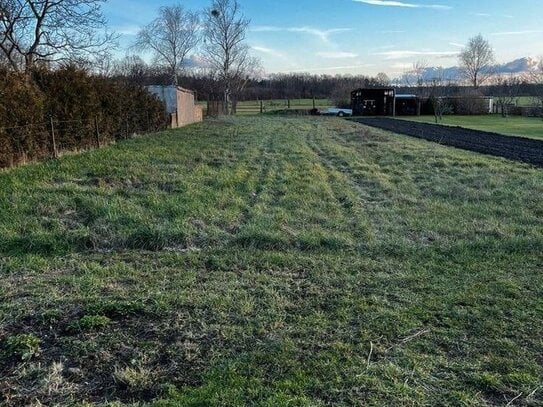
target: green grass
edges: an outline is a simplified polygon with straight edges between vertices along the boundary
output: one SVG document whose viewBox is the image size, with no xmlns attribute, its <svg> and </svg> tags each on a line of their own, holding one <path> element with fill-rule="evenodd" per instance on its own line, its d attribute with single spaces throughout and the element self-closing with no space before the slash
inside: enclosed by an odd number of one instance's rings
<svg viewBox="0 0 543 407">
<path fill-rule="evenodd" d="M 538 106 L 540 103 L 538 99 L 534 97 L 530 96 L 521 96 L 516 99 L 516 104 L 519 106 Z"/>
<path fill-rule="evenodd" d="M 244 101 L 237 104 L 237 115 L 254 115 L 260 113 L 260 101 Z M 287 109 L 288 105 L 287 99 L 277 99 L 273 100 L 267 100 L 263 101 L 263 107 L 264 113 Z M 290 99 L 290 108 L 292 109 L 309 110 L 313 108 L 313 99 Z M 327 99 L 315 99 L 315 106 L 319 109 L 327 108 L 332 106 L 332 102 Z"/>
<path fill-rule="evenodd" d="M 543 172 L 538 168 L 390 134 L 338 119 L 259 116 L 218 120 L 129 141 L 94 151 L 0 173 L 0 392 L 5 406 L 88 404 L 171 406 L 315 406 L 338 405 L 393 406 L 502 406 L 515 398 L 515 405 L 536 406 L 543 404 L 543 200 Z"/>
<path fill-rule="evenodd" d="M 443 121 L 439 124 L 458 126 L 508 135 L 533 138 L 543 139 L 543 120 L 536 118 L 515 116 L 511 116 L 504 118 L 500 115 L 468 116 L 461 116 L 452 115 L 448 116 L 444 116 Z M 401 119 L 418 121 L 422 122 L 435 123 L 435 116 L 421 116 L 419 117 L 401 117 Z"/>
</svg>

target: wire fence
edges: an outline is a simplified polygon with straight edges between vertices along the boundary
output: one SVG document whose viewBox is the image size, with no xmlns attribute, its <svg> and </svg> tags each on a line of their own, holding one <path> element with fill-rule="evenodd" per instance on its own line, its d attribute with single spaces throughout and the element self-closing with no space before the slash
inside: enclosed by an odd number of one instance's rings
<svg viewBox="0 0 543 407">
<path fill-rule="evenodd" d="M 262 113 L 267 113 L 282 110 L 310 110 L 315 108 L 320 109 L 327 108 L 332 106 L 332 102 L 327 99 L 291 99 L 288 98 L 284 99 L 259 100 L 247 101 L 241 101 L 236 104 L 236 114 L 241 115 L 250 115 Z"/>
<path fill-rule="evenodd" d="M 98 116 L 68 120 L 60 120 L 52 117 L 46 122 L 39 122 L 22 125 L 0 127 L 0 168 L 12 167 L 17 165 L 48 158 L 58 158 L 63 152 L 74 151 L 81 151 L 99 148 L 120 140 L 128 139 L 135 135 L 147 134 L 161 130 L 166 127 L 165 119 L 158 120 L 149 114 L 144 118 L 124 114 L 117 117 L 105 116 Z"/>
</svg>

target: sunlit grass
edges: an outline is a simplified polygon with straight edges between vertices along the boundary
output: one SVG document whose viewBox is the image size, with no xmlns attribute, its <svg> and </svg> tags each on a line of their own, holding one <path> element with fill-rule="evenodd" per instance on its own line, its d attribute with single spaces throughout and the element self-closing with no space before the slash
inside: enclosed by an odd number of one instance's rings
<svg viewBox="0 0 543 407">
<path fill-rule="evenodd" d="M 213 405 L 305 406 L 326 405 L 504 405 L 515 397 L 518 405 L 542 404 L 543 278 L 543 174 L 539 168 L 383 132 L 338 119 L 313 118 L 249 117 L 217 120 L 122 143 L 99 150 L 0 173 L 0 387 L 7 406 L 76 402 L 129 404 L 137 402 L 158 406 Z"/>
<path fill-rule="evenodd" d="M 468 116 L 446 115 L 440 124 L 465 127 L 468 128 L 508 135 L 543 139 L 543 121 L 541 118 L 514 116 L 509 116 L 505 118 L 500 115 Z M 431 123 L 435 123 L 435 118 L 432 116 L 408 117 L 407 116 L 400 119 L 420 121 Z"/>
</svg>

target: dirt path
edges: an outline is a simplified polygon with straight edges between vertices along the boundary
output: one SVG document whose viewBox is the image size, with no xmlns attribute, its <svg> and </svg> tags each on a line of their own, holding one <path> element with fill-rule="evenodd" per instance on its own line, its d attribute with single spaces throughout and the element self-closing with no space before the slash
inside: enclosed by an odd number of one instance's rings
<svg viewBox="0 0 543 407">
<path fill-rule="evenodd" d="M 423 139 L 454 147 L 528 163 L 543 167 L 543 141 L 526 138 L 506 136 L 494 133 L 486 132 L 459 127 L 445 126 L 385 118 L 360 118 L 353 120 L 359 123 L 393 132 Z"/>
</svg>

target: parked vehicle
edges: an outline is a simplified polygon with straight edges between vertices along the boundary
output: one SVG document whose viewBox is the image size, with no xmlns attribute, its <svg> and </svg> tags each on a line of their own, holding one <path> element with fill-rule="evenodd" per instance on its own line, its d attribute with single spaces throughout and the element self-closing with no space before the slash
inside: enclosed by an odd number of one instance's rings
<svg viewBox="0 0 543 407">
<path fill-rule="evenodd" d="M 342 117 L 352 116 L 353 115 L 353 111 L 352 109 L 340 108 L 335 107 L 333 108 L 329 108 L 325 110 L 320 112 L 323 115 L 335 116 Z"/>
</svg>

